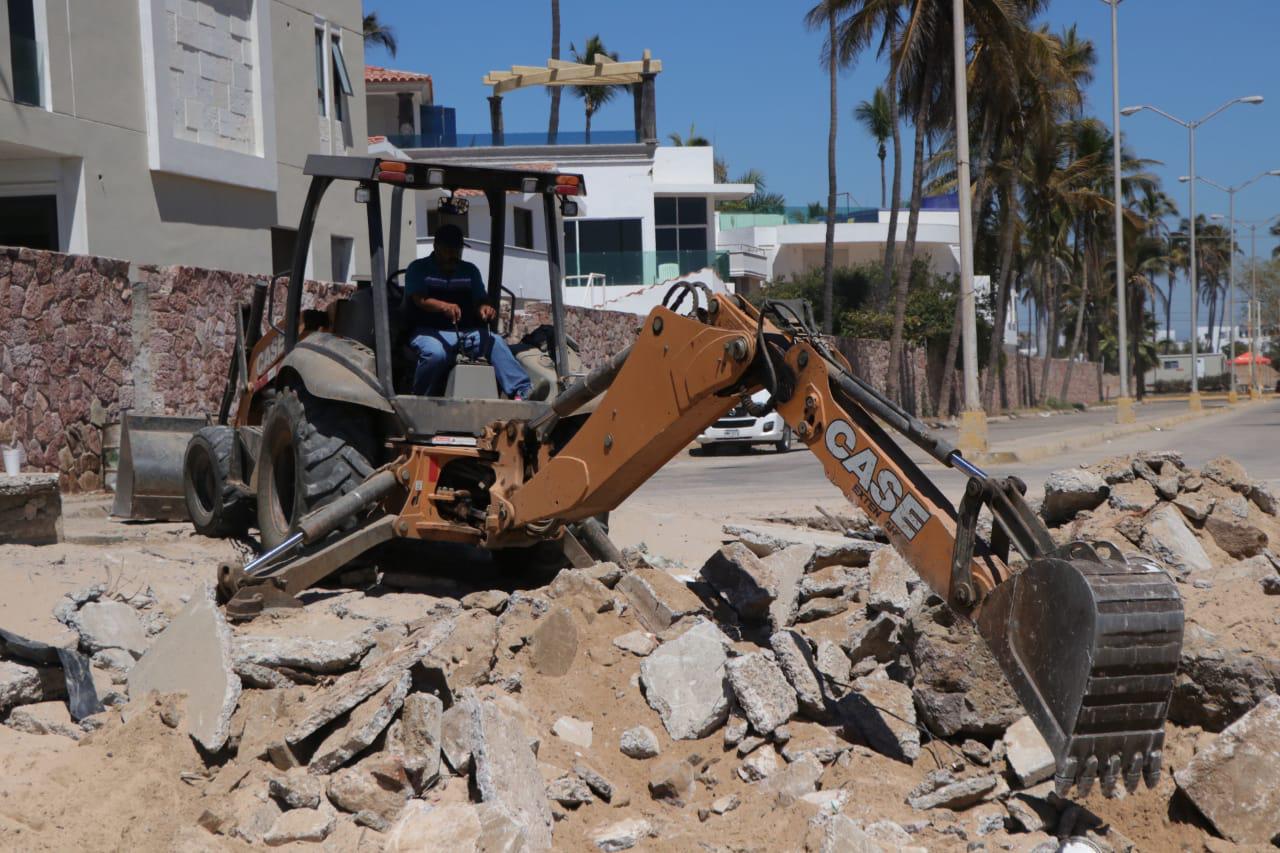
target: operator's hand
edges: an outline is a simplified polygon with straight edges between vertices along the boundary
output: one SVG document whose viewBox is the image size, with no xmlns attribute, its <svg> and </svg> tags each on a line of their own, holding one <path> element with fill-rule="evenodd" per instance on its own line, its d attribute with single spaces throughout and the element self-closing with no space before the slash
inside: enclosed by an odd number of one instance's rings
<svg viewBox="0 0 1280 853">
<path fill-rule="evenodd" d="M 486 304 L 480 304 L 478 311 L 481 320 L 488 322 L 492 320 L 496 316 L 496 312 L 493 306 Z"/>
<path fill-rule="evenodd" d="M 438 310 L 451 320 L 451 322 L 456 325 L 460 320 L 462 316 L 462 310 L 460 306 L 456 304 L 448 302 L 440 301 L 438 304 Z"/>
</svg>

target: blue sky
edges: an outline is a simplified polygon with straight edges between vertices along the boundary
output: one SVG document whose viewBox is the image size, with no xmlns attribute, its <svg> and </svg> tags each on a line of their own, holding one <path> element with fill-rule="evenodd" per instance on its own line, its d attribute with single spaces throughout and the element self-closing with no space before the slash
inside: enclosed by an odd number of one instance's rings
<svg viewBox="0 0 1280 853">
<path fill-rule="evenodd" d="M 758 0 L 648 0 L 643 3 L 614 0 L 561 0 L 562 52 L 596 33 L 624 59 L 636 59 L 646 47 L 665 64 L 656 86 L 659 133 L 687 132 L 692 122 L 736 173 L 752 167 L 764 171 L 770 190 L 783 193 L 792 205 L 825 198 L 826 176 L 827 91 L 825 73 L 817 62 L 822 37 L 803 28 L 802 14 L 812 4 Z M 1236 105 L 1197 132 L 1197 172 L 1222 184 L 1235 185 L 1267 169 L 1280 169 L 1280 73 L 1275 36 L 1280 30 L 1280 1 L 1232 0 L 1217 5 L 1195 0 L 1127 0 L 1120 6 L 1121 106 L 1148 102 L 1183 118 L 1198 118 L 1231 97 L 1261 93 L 1268 101 L 1260 106 Z M 488 131 L 487 89 L 480 81 L 486 70 L 544 62 L 550 51 L 549 0 L 493 0 L 465 3 L 436 3 L 423 0 L 365 0 L 365 7 L 394 27 L 401 46 L 395 59 L 371 49 L 368 62 L 433 74 L 437 102 L 457 108 L 458 130 Z M 852 109 L 884 79 L 885 67 L 869 55 L 840 76 L 839 189 L 870 205 L 879 202 L 879 168 L 874 143 L 853 124 Z M 1187 171 L 1187 132 L 1150 112 L 1122 118 L 1122 131 L 1139 156 L 1164 161 L 1155 170 L 1185 213 L 1187 188 L 1176 180 Z M 1043 20 L 1056 30 L 1076 22 L 1083 37 L 1093 40 L 1100 56 L 1096 77 L 1090 88 L 1088 109 L 1110 123 L 1109 7 L 1098 0 L 1056 0 Z M 503 103 L 507 131 L 545 130 L 549 98 L 534 88 L 509 94 Z M 1280 213 L 1280 178 L 1266 178 L 1237 195 L 1237 220 L 1259 219 Z M 626 129 L 632 126 L 631 98 L 620 98 L 595 115 L 593 129 Z M 1196 209 L 1202 213 L 1228 212 L 1226 195 L 1201 184 Z M 562 100 L 561 129 L 582 129 L 581 102 L 567 96 Z M 1175 322 L 1187 314 L 1185 298 L 1175 300 Z M 1276 241 L 1259 237 L 1259 254 L 1269 253 Z M 479 29 L 497 21 L 492 32 Z"/>
</svg>

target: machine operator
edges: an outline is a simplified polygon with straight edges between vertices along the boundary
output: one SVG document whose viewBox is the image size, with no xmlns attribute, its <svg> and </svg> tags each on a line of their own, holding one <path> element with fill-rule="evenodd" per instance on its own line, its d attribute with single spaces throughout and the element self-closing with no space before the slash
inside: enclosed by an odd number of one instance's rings
<svg viewBox="0 0 1280 853">
<path fill-rule="evenodd" d="M 487 293 L 479 268 L 461 258 L 464 241 L 460 227 L 450 224 L 437 228 L 432 255 L 411 262 L 405 273 L 405 292 L 411 317 L 412 336 L 409 343 L 418 357 L 412 392 L 421 396 L 442 394 L 451 368 L 460 350 L 471 358 L 484 357 L 493 365 L 500 391 L 511 400 L 527 399 L 531 389 L 530 379 L 501 336 L 493 334 L 490 325 L 496 315 L 495 307 L 488 301 Z"/>
</svg>

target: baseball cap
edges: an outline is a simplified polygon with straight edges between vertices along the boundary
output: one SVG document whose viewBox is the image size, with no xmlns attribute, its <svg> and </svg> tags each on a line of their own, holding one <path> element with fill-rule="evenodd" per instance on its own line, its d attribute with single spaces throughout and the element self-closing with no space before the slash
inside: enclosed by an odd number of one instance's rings
<svg viewBox="0 0 1280 853">
<path fill-rule="evenodd" d="M 469 247 L 469 245 L 464 241 L 462 231 L 457 225 L 450 224 L 446 224 L 439 227 L 433 236 L 436 244 L 456 248 Z"/>
</svg>

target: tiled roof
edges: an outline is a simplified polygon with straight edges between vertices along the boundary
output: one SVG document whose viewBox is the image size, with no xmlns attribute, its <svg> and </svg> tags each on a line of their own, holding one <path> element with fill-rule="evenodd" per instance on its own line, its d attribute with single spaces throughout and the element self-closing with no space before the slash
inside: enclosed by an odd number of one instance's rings
<svg viewBox="0 0 1280 853">
<path fill-rule="evenodd" d="M 433 78 L 428 74 L 397 70 L 376 66 L 365 66 L 365 83 L 407 83 L 420 82 L 431 83 Z"/>
</svg>

